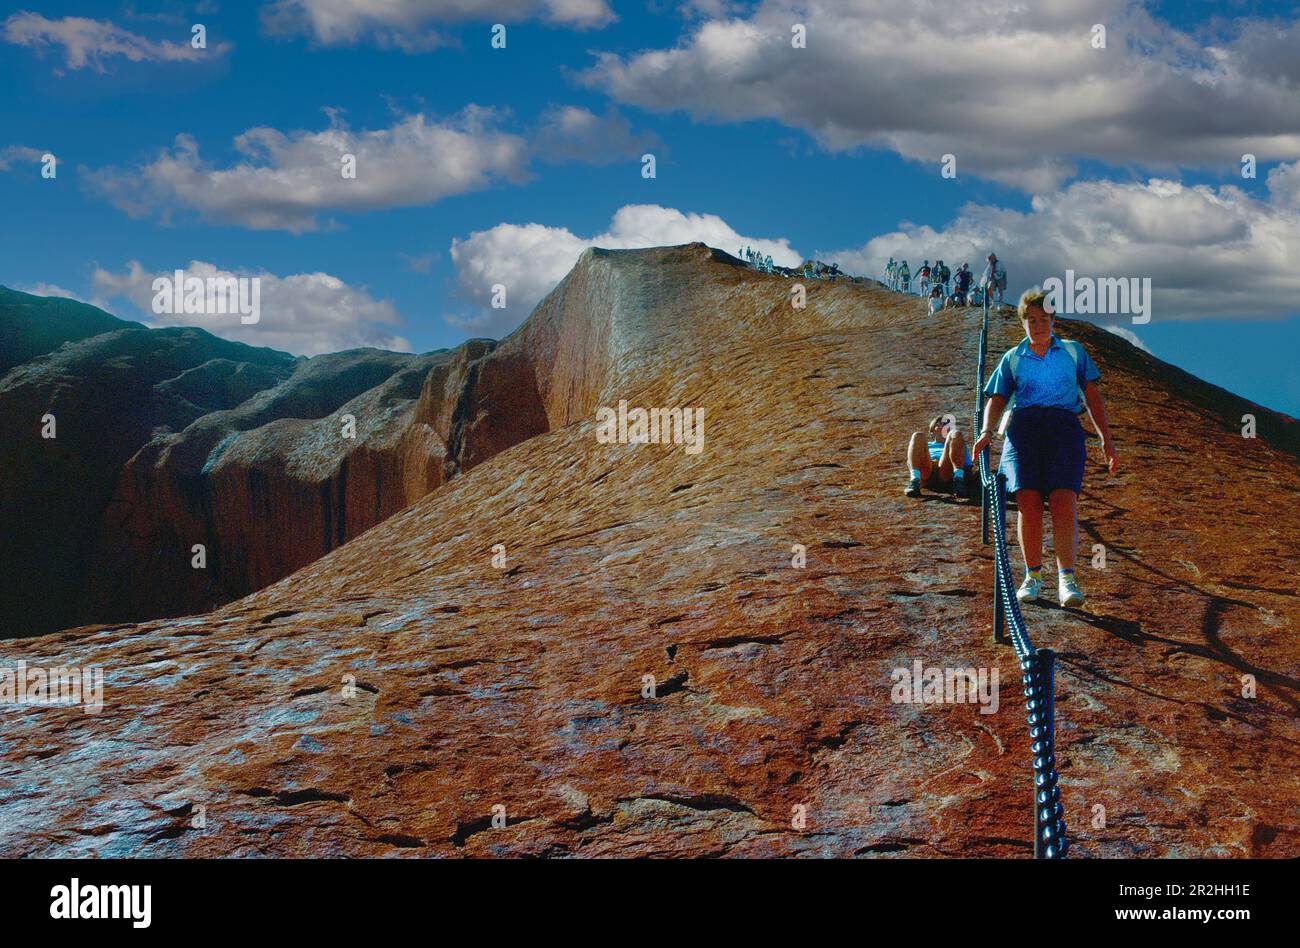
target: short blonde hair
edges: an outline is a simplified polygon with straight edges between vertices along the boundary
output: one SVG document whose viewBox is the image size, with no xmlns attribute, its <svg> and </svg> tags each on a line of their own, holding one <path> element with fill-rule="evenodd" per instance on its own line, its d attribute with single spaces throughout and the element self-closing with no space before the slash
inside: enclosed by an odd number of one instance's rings
<svg viewBox="0 0 1300 948">
<path fill-rule="evenodd" d="M 1020 298 L 1017 309 L 1018 317 L 1022 320 L 1027 318 L 1029 308 L 1036 307 L 1043 309 L 1049 317 L 1054 315 L 1053 308 L 1049 308 L 1048 301 L 1048 293 L 1041 286 L 1034 286 L 1024 292 Z"/>
</svg>

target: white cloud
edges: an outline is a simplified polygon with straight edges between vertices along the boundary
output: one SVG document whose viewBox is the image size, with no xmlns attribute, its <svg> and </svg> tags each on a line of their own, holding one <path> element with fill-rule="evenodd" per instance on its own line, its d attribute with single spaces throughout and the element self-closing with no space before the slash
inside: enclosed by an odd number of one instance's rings
<svg viewBox="0 0 1300 948">
<path fill-rule="evenodd" d="M 581 29 L 602 27 L 616 18 L 604 0 L 277 0 L 262 7 L 262 27 L 267 34 L 284 36 L 306 35 L 320 45 L 350 45 L 367 40 L 385 48 L 396 48 L 408 53 L 430 50 L 448 41 L 435 31 L 426 28 L 428 24 L 473 21 L 508 24 L 537 19 L 557 25 Z"/>
<path fill-rule="evenodd" d="M 0 150 L 0 171 L 6 171 L 12 166 L 22 162 L 40 163 L 44 151 L 24 146 L 8 146 Z"/>
<path fill-rule="evenodd" d="M 260 322 L 243 325 L 239 315 L 154 315 L 152 281 L 157 277 L 173 278 L 175 270 L 149 271 L 133 259 L 122 272 L 110 272 L 98 267 L 93 274 L 94 289 L 105 296 L 126 298 L 142 311 L 144 324 L 155 327 L 193 325 L 225 338 L 302 355 L 313 355 L 360 347 L 372 347 L 400 351 L 412 351 L 409 341 L 386 328 L 401 321 L 391 302 L 373 299 L 364 289 L 353 288 L 334 276 L 320 272 L 278 276 L 267 272 L 222 270 L 208 262 L 192 261 L 183 269 L 186 277 L 210 278 L 255 277 L 260 279 Z"/>
<path fill-rule="evenodd" d="M 881 277 L 888 258 L 907 259 L 914 268 L 921 260 L 941 258 L 951 266 L 968 261 L 978 274 L 990 249 L 1007 265 L 1011 290 L 1022 289 L 1073 268 L 1077 276 L 1151 278 L 1154 300 L 1153 318 L 1160 320 L 1207 318 L 1282 318 L 1300 309 L 1300 215 L 1278 197 L 1288 189 L 1279 184 L 1268 201 L 1254 198 L 1235 186 L 1185 185 L 1160 178 L 1145 182 L 1080 181 L 1049 197 L 1036 196 L 1027 214 L 994 206 L 967 205 L 942 229 L 904 223 L 899 230 L 873 238 L 861 247 L 833 252 L 822 259 L 837 259 L 848 271 Z M 1294 182 L 1299 163 L 1281 166 L 1269 182 Z"/>
<path fill-rule="evenodd" d="M 591 246 L 614 249 L 666 246 L 700 241 L 734 254 L 745 244 L 771 256 L 778 265 L 795 266 L 804 259 L 785 239 L 766 239 L 741 235 L 717 215 L 688 213 L 655 205 L 628 205 L 617 210 L 607 231 L 589 238 L 580 237 L 566 229 L 534 223 L 520 225 L 505 223 L 452 242 L 451 253 L 457 272 L 458 296 L 478 310 L 470 315 L 448 315 L 448 321 L 468 331 L 500 338 L 516 327 L 572 267 L 583 250 Z M 501 284 L 507 288 L 507 307 L 491 309 L 492 285 Z"/>
<path fill-rule="evenodd" d="M 332 210 L 353 212 L 430 204 L 448 196 L 484 189 L 502 180 L 518 183 L 528 180 L 531 161 L 605 163 L 637 156 L 655 138 L 633 132 L 628 122 L 612 110 L 601 116 L 579 107 L 549 106 L 526 135 L 503 130 L 506 113 L 472 104 L 441 121 L 420 113 L 398 117 L 389 128 L 354 130 L 341 121 L 336 110 L 326 108 L 330 126 L 320 132 L 254 127 L 235 137 L 233 146 L 243 159 L 224 167 L 203 158 L 196 138 L 183 133 L 151 160 L 136 168 L 103 168 L 85 173 L 87 186 L 133 217 L 155 216 L 167 225 L 181 213 L 194 212 L 209 222 L 302 233 L 323 227 L 319 214 Z M 355 156 L 355 178 L 342 177 L 343 157 Z"/>
<path fill-rule="evenodd" d="M 1119 326 L 1111 325 L 1104 325 L 1103 328 L 1107 331 L 1124 339 L 1136 347 L 1149 354 L 1154 354 L 1133 330 Z"/>
<path fill-rule="evenodd" d="M 119 56 L 133 62 L 199 62 L 223 55 L 231 48 L 229 43 L 222 42 L 203 49 L 192 48 L 188 28 L 184 34 L 184 41 L 151 40 L 128 31 L 108 21 L 77 17 L 64 17 L 58 20 L 49 19 L 37 13 L 22 11 L 9 16 L 3 23 L 3 37 L 7 42 L 39 50 L 56 46 L 63 46 L 65 66 L 74 70 L 88 67 L 100 73 L 104 72 L 104 60 Z"/>
<path fill-rule="evenodd" d="M 193 210 L 215 223 L 232 223 L 255 229 L 283 229 L 298 233 L 319 228 L 318 213 L 329 210 L 356 211 L 427 204 L 448 196 L 485 188 L 498 179 L 523 180 L 529 150 L 524 138 L 499 130 L 499 113 L 472 105 L 446 121 L 427 120 L 421 113 L 404 117 L 388 128 L 353 132 L 331 115 L 330 128 L 316 132 L 251 128 L 235 138 L 234 147 L 245 159 L 224 169 L 202 159 L 196 139 L 184 133 L 143 167 L 126 170 L 107 168 L 87 174 L 90 187 L 132 216 L 154 215 L 169 223 L 176 212 Z M 342 159 L 346 153 L 356 156 L 356 179 L 342 178 Z"/>
<path fill-rule="evenodd" d="M 468 238 L 452 240 L 451 255 L 456 268 L 459 297 L 479 309 L 472 316 L 447 315 L 448 321 L 468 332 L 500 338 L 518 325 L 538 302 L 571 268 L 588 243 L 565 229 L 533 223 L 520 225 L 502 223 L 484 232 L 474 232 Z M 507 306 L 503 309 L 490 309 L 492 287 L 497 284 L 505 285 Z"/>
<path fill-rule="evenodd" d="M 1280 207 L 1300 210 L 1300 162 L 1280 165 L 1270 171 L 1266 180 L 1272 202 Z"/>
<path fill-rule="evenodd" d="M 1216 24 L 1221 34 L 1197 38 L 1157 21 L 1130 0 L 1052 0 L 1040 3 L 998 0 L 967 8 L 944 0 L 762 0 L 749 17 L 707 21 L 691 29 L 675 46 L 625 55 L 602 53 L 581 80 L 621 102 L 659 111 L 683 110 L 697 119 L 731 121 L 772 119 L 806 131 L 827 149 L 882 148 L 938 168 L 943 154 L 955 155 L 958 174 L 994 179 L 1035 193 L 1048 193 L 1076 171 L 1074 161 L 1084 158 L 1171 172 L 1179 166 L 1236 167 L 1245 152 L 1265 162 L 1300 158 L 1300 27 L 1293 23 L 1239 19 Z M 1108 28 L 1106 49 L 1093 49 L 1091 27 L 1100 21 Z M 807 49 L 791 48 L 791 25 L 807 27 Z"/>
</svg>

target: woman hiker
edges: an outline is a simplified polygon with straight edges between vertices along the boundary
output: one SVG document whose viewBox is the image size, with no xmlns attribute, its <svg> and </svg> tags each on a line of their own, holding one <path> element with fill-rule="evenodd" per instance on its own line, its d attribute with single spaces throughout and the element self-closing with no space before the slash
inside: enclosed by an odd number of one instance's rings
<svg viewBox="0 0 1300 948">
<path fill-rule="evenodd" d="M 1037 287 L 1024 292 L 1017 309 L 1027 338 L 1003 355 L 985 389 L 986 403 L 982 429 L 971 451 L 976 459 L 988 444 L 1013 394 L 1014 404 L 998 469 L 1007 477 L 1007 492 L 1015 494 L 1018 510 L 1018 538 L 1028 574 L 1016 594 L 1020 601 L 1035 601 L 1041 590 L 1043 500 L 1047 500 L 1053 524 L 1053 543 L 1058 563 L 1059 597 L 1062 606 L 1078 606 L 1085 600 L 1074 573 L 1077 542 L 1077 500 L 1082 484 L 1086 455 L 1085 435 L 1078 416 L 1085 402 L 1100 435 L 1110 474 L 1117 472 L 1117 455 L 1097 381 L 1101 375 L 1081 343 L 1056 337 L 1045 291 Z"/>
</svg>

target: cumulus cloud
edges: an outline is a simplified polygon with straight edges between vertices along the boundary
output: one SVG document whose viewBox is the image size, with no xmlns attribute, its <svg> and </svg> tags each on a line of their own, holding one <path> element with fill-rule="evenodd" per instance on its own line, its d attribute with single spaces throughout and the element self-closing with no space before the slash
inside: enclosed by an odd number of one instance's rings
<svg viewBox="0 0 1300 948">
<path fill-rule="evenodd" d="M 602 53 L 580 80 L 622 102 L 657 111 L 684 110 L 696 119 L 731 121 L 772 119 L 805 131 L 830 150 L 881 148 L 937 167 L 944 154 L 955 155 L 958 173 L 990 178 L 1037 194 L 1052 191 L 1076 172 L 1075 160 L 1084 159 L 1170 171 L 1180 166 L 1235 167 L 1246 152 L 1263 161 L 1295 160 L 1300 153 L 1300 24 L 1240 19 L 1222 22 L 1216 35 L 1189 35 L 1160 22 L 1127 0 L 1054 0 L 1048 3 L 994 0 L 967 9 L 944 0 L 762 0 L 749 16 L 702 22 L 671 47 L 630 54 Z M 807 28 L 807 49 L 791 48 L 791 27 L 798 22 Z M 1091 26 L 1107 26 L 1106 49 L 1093 49 Z"/>
<path fill-rule="evenodd" d="M 184 41 L 152 40 L 133 33 L 108 21 L 77 17 L 64 17 L 55 21 L 37 13 L 21 11 L 10 15 L 3 23 L 0 33 L 6 42 L 43 51 L 47 48 L 62 47 L 65 67 L 75 70 L 87 67 L 101 73 L 105 72 L 104 60 L 120 56 L 132 62 L 198 62 L 223 55 L 230 49 L 230 44 L 223 42 L 201 49 L 192 48 L 187 29 Z"/>
<path fill-rule="evenodd" d="M 505 223 L 452 242 L 451 254 L 457 273 L 458 296 L 476 310 L 472 313 L 447 315 L 449 322 L 472 333 L 501 337 L 513 330 L 572 267 L 583 250 L 592 246 L 608 249 L 624 249 L 682 244 L 699 241 L 735 254 L 744 244 L 772 257 L 778 265 L 795 266 L 804 259 L 785 239 L 767 239 L 741 235 L 717 215 L 689 213 L 656 205 L 628 205 L 618 209 L 605 233 L 583 238 L 566 229 L 534 223 L 520 225 Z M 502 309 L 491 309 L 492 286 L 505 285 L 508 305 Z"/>
<path fill-rule="evenodd" d="M 1283 164 L 1271 170 L 1266 181 L 1273 203 L 1280 207 L 1300 210 L 1300 161 L 1289 164 Z"/>
<path fill-rule="evenodd" d="M 447 120 L 430 120 L 421 113 L 404 117 L 388 128 L 354 132 L 331 114 L 330 127 L 322 131 L 281 131 L 266 127 L 251 128 L 235 138 L 234 146 L 244 159 L 224 168 L 203 159 L 197 141 L 189 134 L 178 134 L 173 145 L 139 168 L 105 168 L 87 174 L 88 186 L 134 217 L 154 215 L 169 224 L 176 211 L 196 211 L 206 220 L 257 229 L 314 230 L 320 226 L 317 214 L 330 210 L 356 211 L 427 204 L 447 196 L 485 188 L 500 178 L 523 181 L 529 152 L 525 138 L 501 130 L 498 112 L 471 105 Z M 356 179 L 342 177 L 343 155 L 356 156 Z"/>
<path fill-rule="evenodd" d="M 219 278 L 255 277 L 260 279 L 260 322 L 244 325 L 237 314 L 189 315 L 154 314 L 152 307 L 155 277 L 174 278 L 174 270 L 153 271 L 132 260 L 124 271 L 112 272 L 97 267 L 92 277 L 96 291 L 107 298 L 124 298 L 143 311 L 145 324 L 157 328 L 172 326 L 196 326 L 224 338 L 301 355 L 313 355 L 360 347 L 370 347 L 411 352 L 410 342 L 389 329 L 401 321 L 391 302 L 374 299 L 363 289 L 352 287 L 333 275 L 319 272 L 280 276 L 266 272 L 223 270 L 208 262 L 192 261 L 183 269 L 184 277 Z"/>
<path fill-rule="evenodd" d="M 319 214 L 333 210 L 354 212 L 430 204 L 448 196 L 484 189 L 504 180 L 518 184 L 528 179 L 532 161 L 606 163 L 639 155 L 655 138 L 633 132 L 628 122 L 612 110 L 600 117 L 583 108 L 553 106 L 544 111 L 534 127 L 519 134 L 503 129 L 506 113 L 471 104 L 452 116 L 439 120 L 420 113 L 398 117 L 389 128 L 352 130 L 329 108 L 329 127 L 320 131 L 251 128 L 232 141 L 240 160 L 224 167 L 202 157 L 198 140 L 185 132 L 141 166 L 127 168 L 106 167 L 85 173 L 86 186 L 132 217 L 154 216 L 167 225 L 180 213 L 195 213 L 209 222 L 302 233 L 323 227 Z M 355 178 L 342 177 L 344 155 L 355 156 Z"/>
<path fill-rule="evenodd" d="M 471 21 L 510 23 L 534 19 L 562 26 L 581 29 L 602 27 L 616 18 L 604 0 L 432 0 L 277 0 L 264 6 L 261 15 L 263 29 L 268 35 L 284 36 L 307 35 L 317 44 L 331 46 L 371 42 L 383 48 L 396 48 L 406 52 L 426 51 L 447 43 L 446 38 L 429 28 L 429 24 Z"/>
<path fill-rule="evenodd" d="M 1155 319 L 1236 318 L 1279 318 L 1296 313 L 1300 296 L 1300 215 L 1286 202 L 1293 199 L 1298 163 L 1279 166 L 1268 200 L 1256 199 L 1235 186 L 1188 185 L 1156 178 L 1144 182 L 1078 181 L 1050 197 L 1036 196 L 1028 213 L 987 205 L 967 205 L 943 228 L 903 224 L 897 231 L 874 238 L 861 247 L 836 251 L 825 258 L 838 260 L 851 272 L 880 276 L 889 257 L 908 260 L 913 268 L 923 260 L 941 258 L 951 266 L 968 261 L 978 273 L 989 250 L 995 251 L 1008 269 L 1010 289 L 1017 291 L 1073 269 L 1077 276 L 1151 278 Z"/>
<path fill-rule="evenodd" d="M 1282 318 L 1295 313 L 1300 299 L 1300 217 L 1294 207 L 1300 162 L 1280 165 L 1268 176 L 1269 198 L 1255 198 L 1235 186 L 1188 185 L 1156 177 L 1144 182 L 1091 181 L 1074 183 L 1050 197 L 1036 196 L 1028 213 L 992 205 L 966 204 L 948 224 L 938 228 L 907 223 L 858 247 L 815 251 L 819 259 L 837 261 L 850 273 L 881 277 L 888 258 L 907 259 L 915 267 L 924 259 L 943 259 L 953 267 L 968 261 L 978 274 L 989 251 L 996 251 L 1008 269 L 1013 293 L 1073 269 L 1077 277 L 1131 277 L 1152 279 L 1154 319 L 1167 320 L 1207 318 Z M 457 296 L 472 309 L 445 317 L 467 331 L 500 337 L 516 327 L 565 274 L 587 246 L 621 249 L 701 242 L 733 253 L 745 244 L 772 255 L 778 265 L 795 266 L 805 258 L 784 239 L 743 236 L 716 215 L 686 213 L 655 205 L 629 205 L 618 210 L 606 232 L 585 238 L 559 226 L 503 223 L 452 242 L 451 255 L 456 271 Z M 502 310 L 490 307 L 493 284 L 505 285 L 508 305 Z"/>
</svg>

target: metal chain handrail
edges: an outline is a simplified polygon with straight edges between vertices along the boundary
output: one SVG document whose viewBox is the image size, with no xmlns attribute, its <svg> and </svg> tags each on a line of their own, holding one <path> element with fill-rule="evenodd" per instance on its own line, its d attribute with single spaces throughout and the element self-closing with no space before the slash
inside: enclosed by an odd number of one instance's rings
<svg viewBox="0 0 1300 948">
<path fill-rule="evenodd" d="M 980 453 L 982 541 L 988 545 L 991 520 L 994 546 L 994 640 L 1001 642 L 1007 632 L 1021 667 L 1033 758 L 1034 782 L 1034 858 L 1055 859 L 1065 857 L 1068 847 L 1055 753 L 1054 651 L 1033 647 L 1016 595 L 1006 535 L 1006 502 L 1005 475 L 991 470 L 990 447 L 986 445 Z M 982 422 L 989 315 L 987 292 L 984 301 L 977 369 L 974 433 L 977 441 Z"/>
</svg>

